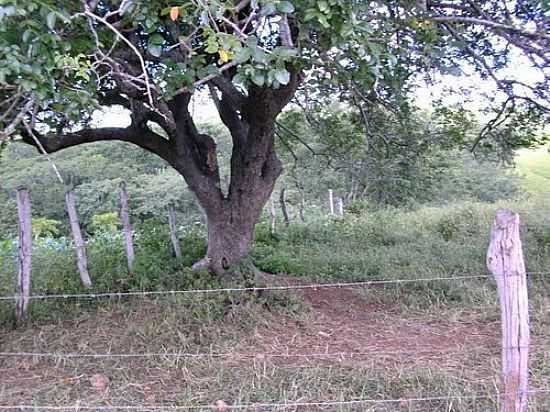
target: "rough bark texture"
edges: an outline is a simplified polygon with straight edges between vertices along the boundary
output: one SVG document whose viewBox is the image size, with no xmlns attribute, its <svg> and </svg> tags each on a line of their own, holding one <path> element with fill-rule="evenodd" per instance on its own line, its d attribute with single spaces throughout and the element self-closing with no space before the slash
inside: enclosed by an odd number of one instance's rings
<svg viewBox="0 0 550 412">
<path fill-rule="evenodd" d="M 89 274 L 85 244 L 81 231 L 75 204 L 75 199 L 73 191 L 70 190 L 66 192 L 66 205 L 76 250 L 77 258 L 77 264 L 82 285 L 87 288 L 91 288 L 92 284 Z"/>
<path fill-rule="evenodd" d="M 502 371 L 503 387 L 502 412 L 526 412 L 528 405 L 528 354 L 530 337 L 526 272 L 519 229 L 520 223 L 519 215 L 509 210 L 501 209 L 497 211 L 491 232 L 491 238 L 487 254 L 487 267 L 494 276 L 496 281 L 501 310 L 502 340 Z"/>
<path fill-rule="evenodd" d="M 27 318 L 27 311 L 29 300 L 31 277 L 31 266 L 32 238 L 31 215 L 31 208 L 29 192 L 26 188 L 21 187 L 17 189 L 18 221 L 19 225 L 18 247 L 19 261 L 16 288 L 16 293 L 17 297 L 16 304 L 16 323 L 24 322 Z"/>
</svg>

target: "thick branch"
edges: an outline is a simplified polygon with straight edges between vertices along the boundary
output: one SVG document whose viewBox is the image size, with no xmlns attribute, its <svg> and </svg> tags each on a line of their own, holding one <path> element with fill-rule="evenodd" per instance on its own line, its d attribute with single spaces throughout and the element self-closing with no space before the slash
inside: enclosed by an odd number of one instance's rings
<svg viewBox="0 0 550 412">
<path fill-rule="evenodd" d="M 126 128 L 108 128 L 86 129 L 77 132 L 57 135 L 43 136 L 34 131 L 33 132 L 44 149 L 47 153 L 51 153 L 82 144 L 103 141 L 113 141 L 115 140 L 128 142 L 134 144 L 159 156 L 171 164 L 175 163 L 174 153 L 168 141 L 161 136 L 148 129 L 139 129 L 131 126 Z M 28 133 L 23 133 L 22 136 L 24 142 L 36 147 L 38 145 Z"/>
<path fill-rule="evenodd" d="M 218 76 L 213 78 L 210 82 L 218 88 L 222 92 L 223 98 L 227 100 L 238 110 L 243 106 L 246 100 L 246 96 L 237 89 L 230 80 L 222 76 Z"/>
</svg>

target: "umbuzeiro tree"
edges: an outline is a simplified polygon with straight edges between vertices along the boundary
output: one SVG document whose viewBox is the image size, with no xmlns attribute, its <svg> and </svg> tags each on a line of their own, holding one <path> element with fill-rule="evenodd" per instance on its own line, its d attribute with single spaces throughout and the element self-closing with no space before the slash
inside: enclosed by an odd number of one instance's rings
<svg viewBox="0 0 550 412">
<path fill-rule="evenodd" d="M 208 252 L 199 264 L 220 275 L 247 255 L 256 222 L 282 169 L 274 147 L 276 118 L 301 88 L 317 98 L 336 98 L 358 102 L 403 105 L 415 73 L 457 70 L 467 58 L 481 73 L 494 79 L 498 87 L 507 95 L 506 105 L 497 114 L 499 123 L 519 105 L 540 112 L 545 110 L 546 90 L 543 83 L 521 86 L 498 76 L 498 69 L 506 66 L 512 48 L 529 56 L 532 65 L 543 69 L 548 64 L 548 40 L 542 6 L 536 1 L 522 2 L 414 1 L 284 0 L 201 0 L 103 1 L 3 0 L 0 4 L 0 84 L 0 140 L 19 134 L 24 141 L 50 153 L 84 143 L 111 140 L 130 142 L 160 156 L 182 175 L 208 217 Z M 222 191 L 215 138 L 199 131 L 188 108 L 193 94 L 202 90 L 208 91 L 232 139 L 230 184 L 227 192 Z M 129 127 L 91 128 L 89 122 L 92 111 L 98 106 L 122 105 L 132 113 Z"/>
</svg>

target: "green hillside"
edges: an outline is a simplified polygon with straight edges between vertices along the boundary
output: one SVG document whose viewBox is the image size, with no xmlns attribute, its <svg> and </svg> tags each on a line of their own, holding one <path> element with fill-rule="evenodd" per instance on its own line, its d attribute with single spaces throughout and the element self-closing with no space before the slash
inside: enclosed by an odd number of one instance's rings
<svg viewBox="0 0 550 412">
<path fill-rule="evenodd" d="M 542 147 L 535 150 L 527 150 L 527 149 L 519 151 L 518 156 L 516 159 L 517 167 L 524 178 L 523 181 L 527 191 L 534 194 L 546 193 L 550 193 L 550 147 Z"/>
</svg>

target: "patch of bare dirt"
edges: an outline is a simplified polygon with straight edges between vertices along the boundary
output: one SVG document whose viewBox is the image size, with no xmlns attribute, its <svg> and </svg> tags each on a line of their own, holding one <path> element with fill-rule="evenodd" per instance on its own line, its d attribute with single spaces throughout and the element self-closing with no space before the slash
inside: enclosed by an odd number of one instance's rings
<svg viewBox="0 0 550 412">
<path fill-rule="evenodd" d="M 277 354 L 306 355 L 310 354 L 327 355 L 314 357 L 327 361 L 350 362 L 367 361 L 379 364 L 396 363 L 404 364 L 411 363 L 417 366 L 423 363 L 437 361 L 441 367 L 446 365 L 453 366 L 462 362 L 461 358 L 471 352 L 478 350 L 499 352 L 499 323 L 485 324 L 473 321 L 453 320 L 447 319 L 443 316 L 408 313 L 403 313 L 398 304 L 392 305 L 369 302 L 367 293 L 362 293 L 356 289 L 342 288 L 320 288 L 298 290 L 289 292 L 302 298 L 311 311 L 306 322 L 301 322 L 291 317 L 283 318 L 272 325 L 256 329 L 254 336 L 243 345 L 255 344 L 256 351 Z M 291 277 L 279 278 L 279 283 L 290 285 L 297 285 L 303 282 Z"/>
</svg>

